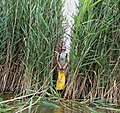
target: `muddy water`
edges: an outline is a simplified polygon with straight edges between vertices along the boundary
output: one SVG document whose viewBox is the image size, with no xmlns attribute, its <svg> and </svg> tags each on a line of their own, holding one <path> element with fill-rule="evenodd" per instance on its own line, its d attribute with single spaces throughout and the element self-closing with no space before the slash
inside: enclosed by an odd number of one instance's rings
<svg viewBox="0 0 120 113">
<path fill-rule="evenodd" d="M 54 108 L 55 107 L 45 106 L 37 105 L 39 106 L 34 106 L 31 113 L 120 113 L 120 112 L 119 112 L 112 110 L 104 110 L 106 109 L 102 110 L 98 109 L 94 108 L 96 109 L 92 108 L 89 108 L 89 109 L 85 107 L 83 107 L 75 109 L 74 108 L 72 109 L 73 108 L 68 108 L 61 106 Z M 22 112 L 23 113 L 29 113 L 29 110 L 24 110 L 26 111 Z"/>
<path fill-rule="evenodd" d="M 70 108 L 67 108 L 62 106 L 56 107 L 47 106 L 41 105 L 36 105 L 38 106 L 34 106 L 32 110 L 33 113 L 91 113 L 91 112 L 82 108 L 80 108 L 77 110 L 78 109 L 74 110 Z M 28 113 L 29 110 L 26 110 L 22 113 Z"/>
<path fill-rule="evenodd" d="M 117 111 L 109 109 L 98 109 L 94 107 L 89 107 L 89 105 L 81 105 L 78 107 L 70 106 L 68 102 L 69 107 L 68 105 L 66 108 L 66 106 L 55 104 L 51 102 L 45 101 L 38 103 L 38 105 L 32 106 L 32 107 L 31 111 L 30 109 L 23 110 L 25 111 L 19 112 L 17 111 L 19 113 L 120 113 L 120 110 Z M 15 94 L 0 94 L 0 99 L 4 100 L 8 100 L 15 97 Z M 16 113 L 16 110 L 11 112 L 9 113 Z M 119 107 L 118 109 L 120 109 Z"/>
</svg>

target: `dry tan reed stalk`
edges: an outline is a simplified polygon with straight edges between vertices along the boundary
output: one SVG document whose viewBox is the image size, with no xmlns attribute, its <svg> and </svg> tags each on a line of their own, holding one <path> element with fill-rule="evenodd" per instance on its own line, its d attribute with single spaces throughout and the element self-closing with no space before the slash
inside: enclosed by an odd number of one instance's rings
<svg viewBox="0 0 120 113">
<path fill-rule="evenodd" d="M 20 63 L 20 64 L 16 62 L 17 63 L 13 63 L 10 65 L 11 64 L 6 64 L 3 68 L 2 72 L 1 73 L 1 82 L 3 83 L 1 87 L 0 85 L 1 89 L 0 91 L 3 92 L 12 92 L 10 93 L 14 92 L 12 93 L 19 92 L 21 89 L 21 82 L 23 78 L 23 66 L 24 68 L 23 63 Z"/>
</svg>

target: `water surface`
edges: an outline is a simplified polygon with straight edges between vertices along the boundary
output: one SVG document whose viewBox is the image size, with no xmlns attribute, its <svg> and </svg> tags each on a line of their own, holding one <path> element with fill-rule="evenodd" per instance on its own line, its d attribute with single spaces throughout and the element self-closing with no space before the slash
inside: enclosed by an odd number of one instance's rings
<svg viewBox="0 0 120 113">
<path fill-rule="evenodd" d="M 113 109 L 110 108 L 114 108 L 112 106 L 106 109 L 104 106 L 104 110 L 101 106 L 102 109 L 98 108 L 94 106 L 92 106 L 88 104 L 83 104 L 85 105 L 78 103 L 80 102 L 76 102 L 79 104 L 72 103 L 71 106 L 69 102 L 65 104 L 64 105 L 53 102 L 51 101 L 45 100 L 43 101 L 38 103 L 38 104 L 31 107 L 33 109 L 29 109 L 29 108 L 25 110 L 21 109 L 21 110 L 16 109 L 9 113 L 17 113 L 15 112 L 20 113 L 120 113 L 120 107 L 117 107 L 117 110 Z M 11 99 L 15 97 L 15 94 L 0 94 L 0 99 L 1 99 L 0 101 L 7 100 Z M 8 105 L 11 105 L 11 103 L 9 104 L 8 102 Z M 22 112 L 17 112 L 20 111 L 23 110 Z"/>
</svg>

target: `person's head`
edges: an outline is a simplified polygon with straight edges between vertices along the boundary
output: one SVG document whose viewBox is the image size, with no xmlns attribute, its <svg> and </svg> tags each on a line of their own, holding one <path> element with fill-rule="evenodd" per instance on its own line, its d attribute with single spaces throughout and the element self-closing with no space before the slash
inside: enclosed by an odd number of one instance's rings
<svg viewBox="0 0 120 113">
<path fill-rule="evenodd" d="M 60 43 L 61 47 L 65 46 L 66 42 L 66 38 L 64 37 L 62 37 Z"/>
<path fill-rule="evenodd" d="M 65 51 L 66 50 L 66 46 L 62 46 L 61 49 L 61 51 Z"/>
</svg>

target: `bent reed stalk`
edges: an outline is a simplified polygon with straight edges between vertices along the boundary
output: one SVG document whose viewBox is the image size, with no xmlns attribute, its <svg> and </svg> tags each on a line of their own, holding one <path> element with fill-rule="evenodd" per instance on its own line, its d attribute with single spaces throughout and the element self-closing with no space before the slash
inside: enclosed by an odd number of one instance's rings
<svg viewBox="0 0 120 113">
<path fill-rule="evenodd" d="M 55 96 L 57 95 L 53 85 L 52 72 L 56 65 L 55 59 L 56 55 L 55 52 L 59 49 L 58 47 L 61 37 L 64 33 L 62 26 L 62 22 L 64 21 L 61 10 L 62 4 L 61 0 L 29 0 L 25 1 L 13 0 L 9 1 L 5 0 L 0 2 L 0 62 L 0 92 L 15 92 L 24 94 L 33 92 L 37 92 L 40 88 L 41 91 L 48 86 L 48 90 L 46 91 L 46 95 L 51 94 Z M 73 31 L 72 44 L 72 48 L 70 56 L 71 62 L 69 66 L 69 75 L 64 93 L 64 98 L 71 99 L 78 99 L 83 98 L 88 100 L 93 101 L 97 98 L 102 99 L 107 99 L 106 102 L 117 103 L 120 99 L 119 94 L 120 96 L 120 75 L 119 77 L 120 72 L 119 68 L 120 62 L 120 47 L 119 49 L 120 41 L 119 28 L 120 24 L 119 22 L 120 18 L 119 9 L 120 0 L 109 0 L 105 1 L 99 0 L 80 0 L 78 7 L 79 11 L 78 15 L 74 17 L 75 23 Z"/>
</svg>

